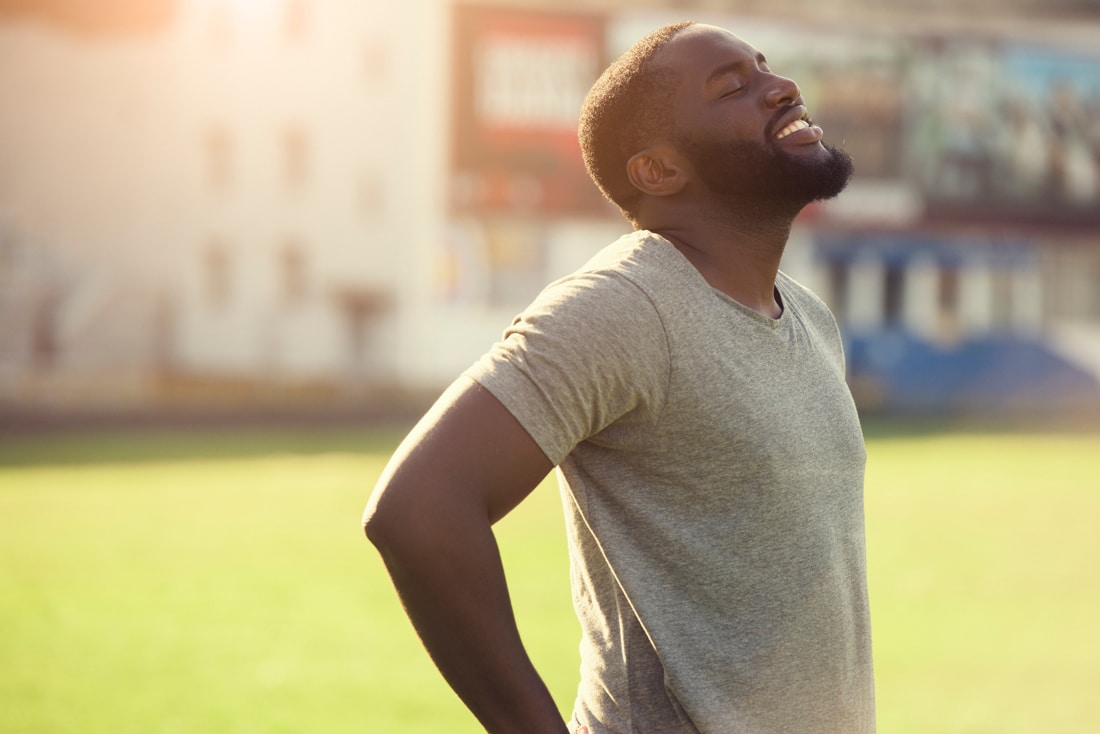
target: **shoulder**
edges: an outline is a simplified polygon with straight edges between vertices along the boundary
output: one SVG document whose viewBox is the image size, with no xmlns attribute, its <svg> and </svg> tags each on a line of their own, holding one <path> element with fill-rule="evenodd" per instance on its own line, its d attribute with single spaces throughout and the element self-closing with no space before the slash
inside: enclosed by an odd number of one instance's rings
<svg viewBox="0 0 1100 734">
<path fill-rule="evenodd" d="M 614 273 L 632 282 L 642 290 L 647 291 L 664 284 L 689 278 L 697 280 L 699 276 L 695 270 L 670 242 L 659 235 L 645 230 L 638 230 L 624 236 L 602 250 L 577 271 L 577 275 L 588 273 Z"/>
<path fill-rule="evenodd" d="M 633 323 L 646 322 L 649 328 L 659 327 L 659 313 L 656 302 L 660 297 L 661 284 L 673 277 L 661 239 L 647 232 L 634 232 L 619 239 L 602 250 L 576 271 L 549 284 L 517 318 L 513 325 L 533 319 L 582 319 L 586 330 L 604 328 L 613 329 Z"/>
<path fill-rule="evenodd" d="M 602 299 L 610 306 L 618 305 L 625 309 L 639 309 L 663 319 L 670 313 L 675 313 L 690 294 L 709 293 L 710 289 L 697 271 L 671 243 L 657 234 L 642 230 L 625 235 L 598 253 L 574 273 L 549 285 L 540 298 L 575 299 Z"/>
<path fill-rule="evenodd" d="M 653 355 L 666 352 L 667 337 L 665 324 L 650 292 L 628 273 L 618 269 L 594 268 L 580 270 L 547 286 L 528 307 L 518 314 L 503 335 L 505 341 L 519 339 L 526 350 L 541 349 L 558 359 L 567 353 L 575 353 L 587 360 L 613 356 L 625 360 L 630 353 Z"/>
<path fill-rule="evenodd" d="M 555 464 L 579 442 L 619 420 L 644 421 L 654 419 L 665 402 L 670 371 L 668 337 L 664 322 L 649 293 L 639 285 L 638 271 L 629 246 L 616 253 L 621 241 L 604 250 L 585 267 L 549 285 L 506 329 L 502 339 L 466 373 L 494 394 L 524 426 Z"/>
</svg>

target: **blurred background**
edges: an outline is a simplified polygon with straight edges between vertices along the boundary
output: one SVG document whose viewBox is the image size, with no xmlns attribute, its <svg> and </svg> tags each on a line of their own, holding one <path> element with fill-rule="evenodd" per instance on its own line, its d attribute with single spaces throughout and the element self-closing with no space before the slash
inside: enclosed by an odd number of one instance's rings
<svg viewBox="0 0 1100 734">
<path fill-rule="evenodd" d="M 8 425 L 92 415 L 276 411 L 362 414 L 422 404 L 482 353 L 546 282 L 578 266 L 628 227 L 584 175 L 574 132 L 580 101 L 605 64 L 658 24 L 687 17 L 728 27 L 766 53 L 775 70 L 796 80 L 827 138 L 855 156 L 858 176 L 838 200 L 806 210 L 797 224 L 783 268 L 821 294 L 836 313 L 846 339 L 852 388 L 864 414 L 1100 416 L 1100 4 L 1091 0 L 833 0 L 817 2 L 738 0 L 495 2 L 491 4 L 412 0 L 396 4 L 326 0 L 0 0 L 0 411 Z"/>
<path fill-rule="evenodd" d="M 544 284 L 576 267 L 629 228 L 584 175 L 574 130 L 581 99 L 607 62 L 658 25 L 687 17 L 727 27 L 766 53 L 773 69 L 796 80 L 827 139 L 852 153 L 858 174 L 840 199 L 807 209 L 797 222 L 782 267 L 824 297 L 838 317 L 868 445 L 866 509 L 880 732 L 891 734 L 1077 734 L 1100 731 L 1100 533 L 1100 18 L 1100 0 L 550 0 L 473 3 L 420 0 L 0 0 L 0 730 L 6 734 L 369 732 L 473 734 L 481 730 L 431 666 L 358 523 L 366 498 L 403 432 L 443 387 L 488 348 Z M 551 479 L 496 528 L 524 641 L 565 716 L 572 705 L 578 663 L 560 504 Z"/>
</svg>

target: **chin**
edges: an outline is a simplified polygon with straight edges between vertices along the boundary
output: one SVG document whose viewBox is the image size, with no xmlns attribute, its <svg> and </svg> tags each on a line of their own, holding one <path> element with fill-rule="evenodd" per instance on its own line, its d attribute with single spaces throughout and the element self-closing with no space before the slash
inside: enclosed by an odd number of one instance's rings
<svg viewBox="0 0 1100 734">
<path fill-rule="evenodd" d="M 854 166 L 851 156 L 841 149 L 822 143 L 819 154 L 808 156 L 792 155 L 784 151 L 781 155 L 786 163 L 780 167 L 780 174 L 785 178 L 786 186 L 774 181 L 777 186 L 775 193 L 782 195 L 779 189 L 785 189 L 792 199 L 803 200 L 804 204 L 831 199 L 840 194 L 846 187 L 854 171 Z"/>
<path fill-rule="evenodd" d="M 751 201 L 781 205 L 783 209 L 798 210 L 812 202 L 833 198 L 845 188 L 854 170 L 852 159 L 846 152 L 826 144 L 815 145 L 816 152 L 797 154 L 779 147 L 748 143 L 734 144 L 684 140 L 680 144 L 699 176 L 701 184 L 714 196 L 733 202 Z"/>
</svg>

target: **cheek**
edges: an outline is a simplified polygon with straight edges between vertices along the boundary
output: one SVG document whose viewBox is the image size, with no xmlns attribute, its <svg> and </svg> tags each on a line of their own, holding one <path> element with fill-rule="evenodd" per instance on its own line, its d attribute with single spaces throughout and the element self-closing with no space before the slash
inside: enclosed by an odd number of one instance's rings
<svg viewBox="0 0 1100 734">
<path fill-rule="evenodd" d="M 719 109 L 708 125 L 708 134 L 714 137 L 731 141 L 736 141 L 760 144 L 766 142 L 765 130 L 768 123 L 752 110 L 748 109 L 748 105 L 734 105 L 730 104 Z"/>
</svg>

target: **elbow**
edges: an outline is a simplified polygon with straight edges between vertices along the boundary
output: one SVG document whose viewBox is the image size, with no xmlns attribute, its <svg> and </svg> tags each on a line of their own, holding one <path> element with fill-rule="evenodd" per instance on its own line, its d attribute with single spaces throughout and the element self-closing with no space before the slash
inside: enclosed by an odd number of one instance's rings
<svg viewBox="0 0 1100 734">
<path fill-rule="evenodd" d="M 377 491 L 367 506 L 362 517 L 362 525 L 365 536 L 374 546 L 380 550 L 387 544 L 387 538 L 391 537 L 395 523 L 388 513 L 383 511 L 378 500 Z"/>
<path fill-rule="evenodd" d="M 381 478 L 373 489 L 363 513 L 362 520 L 362 527 L 365 535 L 370 542 L 380 549 L 385 543 L 387 538 L 392 532 L 392 526 L 396 523 L 393 510 L 394 501 L 393 492 L 389 490 L 390 481 L 385 478 Z"/>
<path fill-rule="evenodd" d="M 375 489 L 363 513 L 362 526 L 366 537 L 387 561 L 411 558 L 434 554 L 450 544 L 467 542 L 472 535 L 490 527 L 486 511 L 473 504 L 460 500 L 458 491 L 440 491 L 434 483 L 410 483 L 402 481 L 384 481 Z"/>
<path fill-rule="evenodd" d="M 419 494 L 405 483 L 396 482 L 391 479 L 379 482 L 369 500 L 363 514 L 362 525 L 365 536 L 381 553 L 394 552 L 401 546 L 406 545 L 423 535 L 421 527 L 424 523 L 424 513 L 420 508 Z"/>
</svg>

